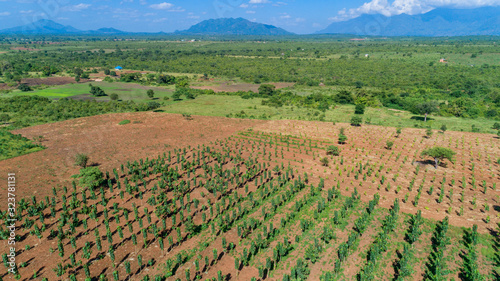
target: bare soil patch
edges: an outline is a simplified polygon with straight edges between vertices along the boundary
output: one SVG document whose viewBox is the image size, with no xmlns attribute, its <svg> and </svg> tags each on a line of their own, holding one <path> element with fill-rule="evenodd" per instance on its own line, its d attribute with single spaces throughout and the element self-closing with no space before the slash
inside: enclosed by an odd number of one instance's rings
<svg viewBox="0 0 500 281">
<path fill-rule="evenodd" d="M 193 116 L 193 120 L 187 120 L 180 115 L 148 112 L 139 113 L 110 114 L 77 119 L 31 127 L 13 131 L 14 134 L 21 134 L 30 139 L 42 135 L 46 140 L 42 144 L 48 148 L 40 152 L 0 161 L 1 180 L 6 180 L 5 176 L 9 171 L 17 173 L 19 181 L 17 197 L 24 198 L 33 195 L 42 198 L 50 193 L 52 187 L 72 186 L 70 176 L 78 173 L 79 168 L 74 165 L 74 158 L 77 153 L 84 153 L 90 156 L 90 162 L 97 162 L 103 170 L 111 170 L 130 160 L 134 161 L 141 158 L 152 157 L 169 150 L 206 143 L 213 140 L 227 137 L 239 131 L 263 122 L 264 121 L 197 116 Z M 131 124 L 123 125 L 117 124 L 124 119 L 132 120 Z M 0 194 L 0 200 L 5 199 L 6 194 Z M 133 123 L 138 120 L 142 123 Z"/>
<path fill-rule="evenodd" d="M 200 86 L 190 86 L 194 89 L 212 90 L 215 92 L 230 92 L 245 91 L 249 91 L 258 92 L 259 84 L 241 83 L 243 84 L 234 84 L 230 82 L 216 82 L 216 85 Z M 277 89 L 285 88 L 293 86 L 296 83 L 287 83 L 281 82 L 279 83 L 268 83 L 274 85 L 275 85 Z"/>
<path fill-rule="evenodd" d="M 24 83 L 30 86 L 47 85 L 49 86 L 60 85 L 72 84 L 77 83 L 73 77 L 49 77 L 45 78 L 28 78 L 22 79 L 21 83 Z M 83 83 L 91 81 L 92 80 L 86 79 L 81 79 L 79 83 Z"/>
</svg>

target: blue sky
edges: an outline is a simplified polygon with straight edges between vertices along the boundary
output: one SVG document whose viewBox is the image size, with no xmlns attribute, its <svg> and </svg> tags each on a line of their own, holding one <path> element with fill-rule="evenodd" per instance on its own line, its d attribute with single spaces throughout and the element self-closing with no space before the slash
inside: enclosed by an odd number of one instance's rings
<svg viewBox="0 0 500 281">
<path fill-rule="evenodd" d="M 301 34 L 314 32 L 324 28 L 334 21 L 340 21 L 350 19 L 366 13 L 372 14 L 376 13 L 388 16 L 404 13 L 411 14 L 418 14 L 427 12 L 438 7 L 472 8 L 484 6 L 500 6 L 500 0 L 358 0 L 344 1 L 310 0 L 202 0 L 195 1 L 161 0 L 20 0 L 0 0 L 0 29 L 8 28 L 33 22 L 39 19 L 48 19 L 83 30 L 97 29 L 103 27 L 113 27 L 125 31 L 142 32 L 168 32 L 187 29 L 192 25 L 206 19 L 226 17 L 241 17 L 254 21 L 278 26 L 290 31 Z"/>
</svg>

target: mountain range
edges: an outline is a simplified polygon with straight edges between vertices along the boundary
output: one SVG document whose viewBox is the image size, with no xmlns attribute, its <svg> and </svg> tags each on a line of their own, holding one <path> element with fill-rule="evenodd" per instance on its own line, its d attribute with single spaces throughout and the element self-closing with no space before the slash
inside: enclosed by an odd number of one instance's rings
<svg viewBox="0 0 500 281">
<path fill-rule="evenodd" d="M 427 13 L 418 15 L 410 15 L 404 14 L 388 17 L 381 15 L 365 14 L 350 20 L 332 23 L 326 28 L 314 34 L 345 34 L 369 36 L 454 36 L 481 35 L 500 35 L 500 7 L 484 7 L 473 9 L 451 9 L 443 8 L 435 9 Z M 170 33 L 159 32 L 155 34 L 188 35 L 263 35 L 269 36 L 276 35 L 292 35 L 294 34 L 276 26 L 253 22 L 242 18 L 220 18 L 206 20 L 194 25 L 187 30 Z M 119 30 L 112 28 L 103 28 L 95 30 L 82 31 L 71 26 L 66 26 L 50 20 L 43 19 L 31 24 L 0 30 L 0 34 L 22 34 L 31 35 L 40 34 L 63 35 L 128 35 L 139 34 Z"/>
<path fill-rule="evenodd" d="M 381 15 L 370 15 L 366 14 L 348 21 L 334 22 L 325 29 L 316 33 L 319 34 L 331 33 L 340 34 L 366 35 L 383 36 L 455 36 L 478 35 L 500 35 L 500 7 L 484 7 L 473 9 L 445 9 L 443 8 L 435 9 L 427 13 L 418 15 L 410 15 L 404 14 L 388 17 Z"/>
</svg>

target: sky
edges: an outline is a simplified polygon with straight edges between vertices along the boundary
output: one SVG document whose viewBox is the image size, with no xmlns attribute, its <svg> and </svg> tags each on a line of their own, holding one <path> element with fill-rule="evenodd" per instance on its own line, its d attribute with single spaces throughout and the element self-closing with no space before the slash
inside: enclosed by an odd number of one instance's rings
<svg viewBox="0 0 500 281">
<path fill-rule="evenodd" d="M 325 28 L 332 22 L 348 20 L 364 14 L 379 14 L 390 16 L 404 13 L 412 15 L 424 13 L 440 7 L 455 8 L 472 8 L 488 6 L 500 6 L 500 0 L 365 0 L 336 1 L 320 0 L 189 0 L 177 0 L 0 0 L 0 29 L 8 28 L 31 23 L 41 19 L 49 19 L 64 25 L 69 25 L 82 30 L 92 30 L 104 27 L 112 27 L 120 30 L 134 32 L 172 32 L 178 30 L 184 30 L 197 23 L 207 19 L 233 17 L 242 17 L 252 21 L 274 25 L 295 33 L 302 34 L 312 33 Z"/>
</svg>

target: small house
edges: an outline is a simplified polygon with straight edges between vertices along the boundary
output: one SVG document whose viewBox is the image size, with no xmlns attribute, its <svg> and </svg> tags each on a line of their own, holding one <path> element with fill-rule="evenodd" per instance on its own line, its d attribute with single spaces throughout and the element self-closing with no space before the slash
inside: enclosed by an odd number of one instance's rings
<svg viewBox="0 0 500 281">
<path fill-rule="evenodd" d="M 446 59 L 442 58 L 442 60 L 441 58 L 439 62 L 442 63 L 447 63 Z"/>
<path fill-rule="evenodd" d="M 118 67 L 115 67 L 116 72 L 117 71 L 121 71 L 123 68 L 120 66 L 116 66 Z"/>
</svg>

